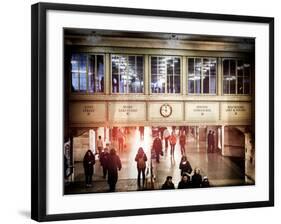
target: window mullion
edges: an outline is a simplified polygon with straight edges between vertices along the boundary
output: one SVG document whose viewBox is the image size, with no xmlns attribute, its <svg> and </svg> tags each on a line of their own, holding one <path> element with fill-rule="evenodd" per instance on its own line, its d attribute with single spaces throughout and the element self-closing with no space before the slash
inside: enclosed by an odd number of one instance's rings
<svg viewBox="0 0 281 224">
<path fill-rule="evenodd" d="M 97 91 L 96 87 L 98 86 L 96 82 L 97 79 L 98 81 L 97 70 L 97 65 L 98 67 L 97 62 L 97 55 L 95 55 L 95 61 L 94 72 L 93 76 L 94 82 L 94 92 L 98 92 Z"/>
<path fill-rule="evenodd" d="M 173 77 L 172 75 L 173 81 L 173 88 L 172 86 L 173 90 L 173 93 L 175 93 L 175 66 L 174 59 L 175 59 L 173 56 Z"/>
<path fill-rule="evenodd" d="M 167 65 L 167 59 L 165 56 L 165 94 L 169 93 L 168 92 L 168 80 Z"/>
<path fill-rule="evenodd" d="M 128 60 L 129 56 L 127 54 L 126 59 L 126 67 L 125 72 L 126 76 L 125 74 L 126 80 L 126 93 L 129 93 L 128 76 L 129 76 L 129 58 Z"/>
<path fill-rule="evenodd" d="M 80 55 L 78 54 L 77 58 L 78 58 L 77 62 L 78 74 L 78 92 L 80 92 Z"/>
<path fill-rule="evenodd" d="M 243 94 L 245 94 L 244 82 L 245 74 L 244 61 L 243 62 L 243 73 L 242 82 L 243 90 Z"/>
<path fill-rule="evenodd" d="M 137 56 L 135 56 L 135 60 L 134 71 L 134 76 L 135 74 L 137 78 Z M 138 94 L 138 90 L 133 90 L 136 91 Z M 141 87 L 141 83 L 139 86 Z M 135 79 L 136 79 L 136 78 L 135 77 Z M 136 80 L 135 81 L 136 83 Z"/>
<path fill-rule="evenodd" d="M 235 93 L 237 96 L 238 92 L 238 88 L 237 90 L 238 83 L 237 70 L 237 58 L 235 61 L 235 78 L 236 76 L 235 83 Z"/>
<path fill-rule="evenodd" d="M 200 80 L 201 85 L 200 88 L 200 93 L 203 94 L 203 58 L 201 58 L 201 67 L 200 68 L 201 70 L 200 77 L 201 75 Z"/>
<path fill-rule="evenodd" d="M 196 75 L 195 71 L 196 73 L 195 64 L 195 58 L 193 58 L 193 71 L 194 69 L 193 77 L 194 75 L 193 79 L 194 89 L 193 90 L 193 94 L 195 94 L 197 87 L 197 83 L 195 79 L 196 77 L 195 73 Z"/>
<path fill-rule="evenodd" d="M 120 61 L 121 63 L 120 58 L 121 57 L 117 56 L 118 58 L 118 81 L 117 79 L 118 82 L 117 91 L 115 92 L 120 93 Z"/>
<path fill-rule="evenodd" d="M 229 78 L 228 83 L 228 94 L 232 93 L 230 91 L 230 81 L 231 81 Z M 228 60 L 229 68 L 228 76 L 230 77 L 230 60 Z"/>
</svg>

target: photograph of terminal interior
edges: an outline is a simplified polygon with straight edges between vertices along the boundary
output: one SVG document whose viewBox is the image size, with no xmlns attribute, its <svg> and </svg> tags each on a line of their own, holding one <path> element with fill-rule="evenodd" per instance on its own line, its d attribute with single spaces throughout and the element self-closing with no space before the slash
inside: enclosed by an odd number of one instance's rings
<svg viewBox="0 0 281 224">
<path fill-rule="evenodd" d="M 235 37 L 145 32 L 136 32 L 64 28 L 64 194 L 117 192 L 208 187 L 212 190 L 212 187 L 247 185 L 255 185 L 255 85 L 255 38 Z"/>
</svg>

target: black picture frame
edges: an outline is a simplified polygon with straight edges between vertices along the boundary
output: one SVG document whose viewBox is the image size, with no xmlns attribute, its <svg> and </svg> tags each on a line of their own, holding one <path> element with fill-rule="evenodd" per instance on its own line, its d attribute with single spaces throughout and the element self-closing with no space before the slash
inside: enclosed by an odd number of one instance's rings
<svg viewBox="0 0 281 224">
<path fill-rule="evenodd" d="M 142 215 L 185 212 L 230 209 L 274 206 L 274 18 L 268 17 L 263 17 L 201 13 L 178 11 L 171 11 L 131 8 L 108 7 L 83 5 L 47 3 L 37 3 L 32 6 L 31 29 L 31 54 L 32 68 L 31 72 L 32 80 L 31 86 L 32 106 L 31 104 L 32 149 L 31 162 L 32 160 L 31 171 L 32 178 L 31 187 L 32 196 L 31 201 L 31 218 L 38 221 L 70 220 L 79 219 L 108 217 Z M 269 200 L 265 201 L 203 205 L 189 206 L 166 207 L 139 209 L 76 213 L 47 215 L 46 210 L 46 134 L 47 123 L 46 120 L 46 62 L 46 14 L 48 10 L 61 10 L 66 11 L 120 14 L 146 16 L 200 19 L 222 21 L 247 22 L 269 24 L 269 108 L 269 134 Z"/>
</svg>

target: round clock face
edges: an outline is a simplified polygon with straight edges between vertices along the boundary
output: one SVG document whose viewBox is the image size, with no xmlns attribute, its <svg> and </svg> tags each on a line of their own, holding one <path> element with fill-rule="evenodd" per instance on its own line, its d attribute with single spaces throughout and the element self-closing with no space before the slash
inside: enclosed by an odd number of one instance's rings
<svg viewBox="0 0 281 224">
<path fill-rule="evenodd" d="M 168 104 L 163 104 L 160 108 L 160 114 L 164 117 L 169 117 L 172 113 L 172 107 Z"/>
</svg>

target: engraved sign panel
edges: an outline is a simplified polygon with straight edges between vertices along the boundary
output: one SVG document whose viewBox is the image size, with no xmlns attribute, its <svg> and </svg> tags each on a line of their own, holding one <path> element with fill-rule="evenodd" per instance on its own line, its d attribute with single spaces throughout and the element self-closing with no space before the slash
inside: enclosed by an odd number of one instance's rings
<svg viewBox="0 0 281 224">
<path fill-rule="evenodd" d="M 70 109 L 69 113 L 70 117 L 70 122 L 73 123 L 88 123 L 105 122 L 106 120 L 106 103 L 99 102 L 91 103 L 77 102 L 72 102 L 69 107 Z"/>
<path fill-rule="evenodd" d="M 114 122 L 128 122 L 141 121 L 145 121 L 146 119 L 146 104 L 143 102 L 122 102 L 114 103 L 116 102 L 112 102 L 108 104 L 109 108 L 109 121 Z"/>
<path fill-rule="evenodd" d="M 186 102 L 185 105 L 185 120 L 191 122 L 215 122 L 219 120 L 219 103 L 205 102 Z"/>
<path fill-rule="evenodd" d="M 246 121 L 250 121 L 251 119 L 251 103 L 245 102 L 222 102 L 221 105 L 221 120 L 224 121 L 229 122 Z"/>
<path fill-rule="evenodd" d="M 166 102 L 152 102 L 154 103 L 149 103 L 148 108 L 148 119 L 152 121 L 182 121 L 183 119 L 183 103 L 181 102 L 172 102 L 174 103 Z"/>
</svg>

